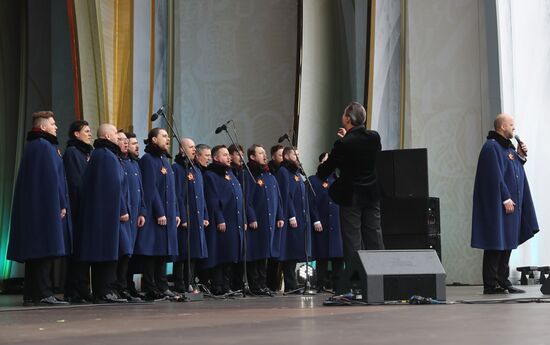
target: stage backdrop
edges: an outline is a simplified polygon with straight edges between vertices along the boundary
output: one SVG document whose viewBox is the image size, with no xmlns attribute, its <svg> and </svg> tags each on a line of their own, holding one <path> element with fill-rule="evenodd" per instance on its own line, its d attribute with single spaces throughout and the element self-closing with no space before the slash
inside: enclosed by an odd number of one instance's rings
<svg viewBox="0 0 550 345">
<path fill-rule="evenodd" d="M 503 0 L 497 2 L 497 10 L 501 75 L 500 87 L 503 111 L 514 115 L 516 119 L 516 131 L 529 147 L 528 160 L 525 166 L 536 210 L 541 232 L 532 239 L 513 252 L 510 265 L 512 272 L 517 275 L 516 266 L 550 266 L 550 235 L 547 231 L 550 227 L 550 217 L 546 211 L 550 202 L 550 180 L 548 179 L 550 147 L 546 142 L 547 136 L 545 124 L 548 120 L 547 112 L 550 107 L 550 67 L 549 63 L 550 59 L 550 5 L 548 1 L 534 0 L 523 2 Z"/>
<path fill-rule="evenodd" d="M 231 119 L 235 123 L 241 144 L 246 148 L 254 143 L 263 144 L 268 151 L 282 133 L 291 131 L 293 122 L 295 97 L 297 22 L 298 9 L 296 0 L 242 0 L 221 2 L 215 1 L 190 0 L 175 2 L 174 21 L 174 119 L 182 135 L 193 138 L 196 143 L 217 144 L 229 144 L 225 133 L 213 134 L 216 127 Z"/>
</svg>

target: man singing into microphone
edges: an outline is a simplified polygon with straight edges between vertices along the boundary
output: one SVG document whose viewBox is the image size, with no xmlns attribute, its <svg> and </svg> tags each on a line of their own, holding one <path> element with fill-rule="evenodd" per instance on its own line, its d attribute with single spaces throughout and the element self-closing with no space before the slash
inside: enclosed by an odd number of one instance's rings
<svg viewBox="0 0 550 345">
<path fill-rule="evenodd" d="M 509 261 L 511 250 L 534 236 L 539 230 L 534 207 L 523 165 L 526 161 L 527 147 L 524 143 L 519 142 L 517 152 L 510 139 L 514 137 L 515 126 L 513 116 L 506 114 L 499 114 L 494 121 L 494 131 L 490 131 L 486 141 L 480 152 L 474 188 L 473 205 L 472 235 L 471 246 L 484 250 L 483 265 L 483 272 L 484 294 L 515 293 L 522 293 L 526 291 L 513 287 L 509 279 Z"/>
</svg>

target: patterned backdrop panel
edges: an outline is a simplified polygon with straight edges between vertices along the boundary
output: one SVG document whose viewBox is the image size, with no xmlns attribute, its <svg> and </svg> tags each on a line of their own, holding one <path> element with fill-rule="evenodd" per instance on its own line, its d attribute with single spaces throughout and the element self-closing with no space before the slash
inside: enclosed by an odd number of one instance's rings
<svg viewBox="0 0 550 345">
<path fill-rule="evenodd" d="M 295 0 L 259 1 L 252 0 L 220 1 L 189 0 L 175 2 L 174 119 L 183 135 L 191 137 L 198 143 L 212 144 L 229 144 L 225 134 L 213 134 L 216 127 L 231 119 L 235 122 L 240 142 L 245 148 L 256 142 L 268 147 L 275 143 L 278 137 L 292 128 L 294 112 L 297 43 L 297 4 Z"/>
</svg>

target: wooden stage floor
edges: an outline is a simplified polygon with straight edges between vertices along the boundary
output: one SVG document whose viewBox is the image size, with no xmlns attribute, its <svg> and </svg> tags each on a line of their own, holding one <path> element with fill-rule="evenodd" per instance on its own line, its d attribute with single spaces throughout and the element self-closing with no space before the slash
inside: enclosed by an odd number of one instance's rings
<svg viewBox="0 0 550 345">
<path fill-rule="evenodd" d="M 308 297 L 295 296 L 253 297 L 185 303 L 161 302 L 146 304 L 104 305 L 90 305 L 53 308 L 20 307 L 21 296 L 0 295 L 0 344 L 83 345 L 93 344 L 152 345 L 183 344 L 263 344 L 316 344 L 409 344 L 549 344 L 550 303 L 533 303 L 544 297 L 539 290 L 541 285 L 527 286 L 527 294 L 483 296 L 480 287 L 447 287 L 447 305 L 399 305 L 326 307 L 321 304 L 330 295 L 324 294 Z M 474 304 L 452 303 L 459 300 L 478 300 L 486 303 Z M 502 298 L 506 303 L 487 303 L 496 298 Z M 520 296 L 522 301 L 511 301 Z"/>
</svg>

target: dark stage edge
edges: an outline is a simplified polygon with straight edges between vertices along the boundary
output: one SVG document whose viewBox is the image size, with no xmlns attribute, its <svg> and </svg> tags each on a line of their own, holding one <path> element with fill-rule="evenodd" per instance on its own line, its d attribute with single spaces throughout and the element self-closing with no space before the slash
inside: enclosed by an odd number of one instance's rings
<svg viewBox="0 0 550 345">
<path fill-rule="evenodd" d="M 21 296 L 0 296 L 0 344 L 164 344 L 317 344 L 430 344 L 546 344 L 550 314 L 550 303 L 512 303 L 425 305 L 413 306 L 403 305 L 324 307 L 321 302 L 330 295 L 322 294 L 312 297 L 290 296 L 272 298 L 266 297 L 253 297 L 185 303 L 163 302 L 142 304 L 73 306 L 57 308 L 46 307 L 38 308 L 20 307 Z M 509 302 L 518 297 L 524 301 L 545 298 L 540 292 L 540 285 L 521 287 L 527 290 L 527 294 L 483 296 L 480 287 L 447 287 L 447 302 L 462 301 L 490 301 L 498 298 Z"/>
</svg>

